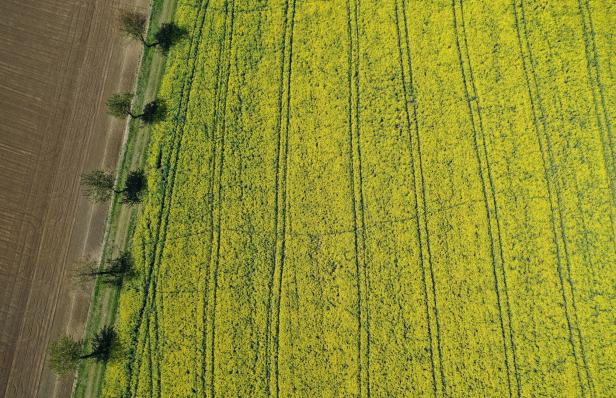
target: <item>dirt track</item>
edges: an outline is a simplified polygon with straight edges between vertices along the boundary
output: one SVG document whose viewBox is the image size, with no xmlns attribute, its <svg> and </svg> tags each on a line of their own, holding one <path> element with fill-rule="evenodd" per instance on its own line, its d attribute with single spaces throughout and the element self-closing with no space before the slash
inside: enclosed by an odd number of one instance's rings
<svg viewBox="0 0 616 398">
<path fill-rule="evenodd" d="M 124 123 L 111 120 L 104 112 L 104 100 L 110 93 L 132 88 L 140 47 L 128 44 L 113 29 L 119 8 L 147 8 L 147 0 L 2 0 L 0 10 L 4 18 L 0 22 L 0 335 L 0 397 L 68 397 L 73 381 L 68 377 L 58 382 L 45 365 L 45 354 L 49 340 L 67 332 L 79 337 L 83 331 L 90 295 L 88 289 L 76 289 L 70 275 L 71 263 L 83 254 L 97 255 L 103 235 L 107 206 L 91 206 L 79 195 L 79 176 L 82 171 L 100 167 L 114 169 L 122 143 Z"/>
</svg>

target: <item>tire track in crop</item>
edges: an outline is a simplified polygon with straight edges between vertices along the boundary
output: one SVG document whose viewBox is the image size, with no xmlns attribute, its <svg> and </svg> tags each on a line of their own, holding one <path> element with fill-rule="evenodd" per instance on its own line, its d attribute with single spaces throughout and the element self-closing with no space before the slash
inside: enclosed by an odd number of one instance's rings
<svg viewBox="0 0 616 398">
<path fill-rule="evenodd" d="M 487 216 L 490 217 L 489 205 L 493 205 L 493 218 L 496 224 L 496 238 L 498 249 L 499 265 L 500 275 L 498 275 L 496 264 L 493 262 L 493 270 L 495 281 L 495 287 L 503 292 L 504 300 L 504 304 L 501 300 L 500 293 L 496 293 L 498 297 L 499 315 L 501 322 L 501 327 L 503 334 L 505 327 L 503 322 L 502 307 L 506 308 L 507 330 L 508 337 L 503 336 L 504 349 L 506 353 L 507 347 L 507 338 L 509 341 L 509 348 L 511 351 L 511 359 L 518 397 L 521 397 L 521 382 L 518 365 L 516 348 L 512 323 L 512 312 L 509 298 L 507 282 L 507 276 L 503 249 L 501 228 L 498 205 L 494 180 L 490 165 L 485 133 L 483 123 L 483 119 L 479 102 L 478 94 L 471 65 L 463 13 L 463 9 L 461 9 L 463 33 L 469 69 L 470 79 L 473 95 L 477 100 L 477 113 L 479 121 L 479 128 L 482 138 L 482 146 L 485 159 L 487 175 L 490 189 L 491 203 L 487 205 Z M 502 278 L 502 289 L 498 284 L 498 278 Z M 506 361 L 510 361 L 506 354 Z"/>
<path fill-rule="evenodd" d="M 161 365 L 162 361 L 161 359 L 163 350 L 159 346 L 161 332 L 159 318 L 159 308 L 161 315 L 164 314 L 163 301 L 164 295 L 160 295 L 156 294 L 154 300 L 158 299 L 159 303 L 157 305 L 156 301 L 153 301 L 153 319 L 149 321 L 154 323 L 154 352 L 149 353 L 150 357 L 154 355 L 156 359 L 154 363 L 155 364 L 156 380 L 155 386 L 156 386 L 157 397 L 161 398 L 162 390 Z M 156 287 L 153 291 L 156 292 Z"/>
<path fill-rule="evenodd" d="M 140 383 L 139 373 L 140 373 L 142 364 L 146 361 L 147 371 L 147 379 L 150 396 L 153 396 L 154 387 L 155 385 L 154 381 L 155 379 L 153 374 L 154 368 L 152 344 L 151 327 L 152 320 L 149 315 L 145 322 L 145 330 L 141 335 L 143 336 L 143 340 L 141 352 L 136 358 L 137 364 L 137 377 L 135 378 L 134 389 L 134 393 L 130 396 L 137 396 L 139 391 Z"/>
<path fill-rule="evenodd" d="M 371 394 L 370 371 L 370 344 L 369 287 L 367 270 L 365 216 L 365 202 L 363 190 L 363 170 L 361 144 L 360 88 L 360 68 L 359 25 L 358 21 L 359 9 L 359 0 L 354 0 L 351 6 L 351 0 L 347 0 L 347 31 L 349 43 L 348 54 L 348 105 L 349 109 L 348 122 L 349 127 L 350 173 L 352 196 L 356 274 L 357 278 L 358 322 L 358 381 L 360 397 L 364 388 L 368 398 Z"/>
<path fill-rule="evenodd" d="M 363 190 L 363 170 L 361 142 L 360 91 L 360 39 L 359 26 L 360 0 L 354 0 L 354 21 L 355 45 L 356 49 L 355 54 L 355 80 L 354 78 L 356 96 L 355 109 L 355 118 L 358 168 L 359 172 L 359 192 L 361 216 L 362 247 L 364 282 L 365 319 L 366 339 L 366 363 L 367 367 L 366 372 L 367 396 L 370 397 L 371 393 L 371 366 L 370 362 L 371 358 L 370 304 L 369 299 L 370 290 L 369 275 L 367 268 L 366 241 L 368 240 L 365 219 L 365 200 Z"/>
<path fill-rule="evenodd" d="M 136 347 L 133 351 L 137 351 L 137 355 L 131 354 L 134 356 L 128 358 L 131 360 L 135 360 L 137 369 L 141 368 L 141 363 L 143 360 L 144 354 L 146 350 L 146 344 L 145 339 L 147 339 L 147 346 L 150 347 L 151 345 L 149 338 L 149 322 L 146 322 L 146 328 L 147 328 L 144 334 L 144 341 L 141 347 L 141 352 L 139 352 L 140 348 L 138 339 L 140 334 L 133 336 L 137 341 L 137 343 L 133 343 L 132 347 Z M 135 386 L 133 390 L 132 385 L 132 380 L 129 376 L 127 387 L 127 391 L 135 391 L 135 394 L 131 394 L 132 397 L 137 393 L 139 386 L 139 378 L 137 377 L 135 381 Z M 143 288 L 142 294 L 147 295 L 148 289 L 147 275 L 144 275 Z M 142 261 L 145 265 L 146 261 L 145 254 L 147 253 L 145 245 L 143 241 L 143 236 L 141 244 L 142 248 Z M 148 231 L 150 226 L 148 221 Z M 137 375 L 139 373 L 139 369 L 137 372 Z M 126 396 L 126 392 L 124 395 Z"/>
<path fill-rule="evenodd" d="M 562 242 L 565 255 L 567 273 L 566 278 L 570 290 L 574 321 L 575 328 L 579 342 L 579 347 L 586 379 L 591 397 L 596 395 L 594 383 L 588 362 L 584 341 L 579 319 L 575 293 L 575 284 L 573 280 L 573 275 L 571 267 L 571 259 L 568 248 L 566 226 L 561 208 L 562 200 L 560 194 L 561 189 L 555 176 L 557 190 L 556 193 L 558 211 Z M 610 239 L 614 242 L 613 217 L 612 211 L 610 209 L 611 233 Z M 563 121 L 563 115 L 561 97 L 557 95 L 560 107 L 560 120 Z M 548 54 L 550 64 L 552 61 L 552 49 L 548 41 L 549 50 Z M 605 115 L 606 119 L 611 137 L 611 128 L 609 125 L 609 116 Z M 594 40 L 594 28 L 592 28 L 592 18 L 589 13 L 590 23 Z M 602 87 L 599 80 L 598 85 L 602 96 L 603 94 Z M 551 145 L 548 140 L 550 155 L 552 157 Z M 598 56 L 595 52 L 596 62 L 598 68 Z M 583 221 L 584 215 L 585 214 L 579 214 Z M 609 179 L 610 170 L 606 170 Z M 586 2 L 589 8 L 588 0 Z M 590 7 L 588 11 L 590 14 Z"/>
<path fill-rule="evenodd" d="M 147 379 L 150 396 L 152 395 L 151 392 L 153 391 L 154 385 L 152 371 L 153 366 L 152 361 L 152 356 L 151 341 L 149 331 L 149 321 L 147 321 L 147 331 L 144 335 L 143 350 L 138 358 L 143 362 L 147 358 L 148 379 Z M 140 380 L 138 376 L 135 381 L 134 394 L 130 395 L 135 396 L 139 393 Z"/>
<path fill-rule="evenodd" d="M 149 382 L 148 386 L 150 394 L 151 395 L 154 388 L 154 385 L 152 375 L 152 369 L 153 365 L 152 360 L 152 354 L 151 356 L 152 351 L 151 340 L 148 331 L 148 335 L 146 335 L 147 341 L 147 352 L 149 375 L 148 382 Z M 135 393 L 137 394 L 138 393 L 138 389 L 136 387 Z"/>
<path fill-rule="evenodd" d="M 578 5 L 584 43 L 589 84 L 591 89 L 593 100 L 594 109 L 599 130 L 599 135 L 603 151 L 604 165 L 606 171 L 612 208 L 616 208 L 616 173 L 615 164 L 614 143 L 609 115 L 606 103 L 600 71 L 599 58 L 595 38 L 596 35 L 592 18 L 592 11 L 588 0 L 578 0 Z M 615 222 L 613 212 L 611 208 L 609 214 L 610 215 L 612 239 L 614 245 L 614 230 Z M 600 98 L 600 102 L 597 97 L 597 91 Z M 601 112 L 599 109 L 599 102 L 601 105 Z"/>
<path fill-rule="evenodd" d="M 432 315 L 429 303 L 425 256 L 422 235 L 422 226 L 420 218 L 420 202 L 417 175 L 417 168 L 423 182 L 423 172 L 420 165 L 415 163 L 415 155 L 413 147 L 413 140 L 416 140 L 419 153 L 421 154 L 417 108 L 417 102 L 413 86 L 412 58 L 408 30 L 408 23 L 405 0 L 402 1 L 402 5 L 404 32 L 401 31 L 400 22 L 400 8 L 398 0 L 394 0 L 395 6 L 395 15 L 398 51 L 404 100 L 405 115 L 409 140 L 412 186 L 414 197 L 415 224 L 419 251 L 419 257 L 422 279 L 422 287 L 424 299 L 424 305 L 428 336 L 432 378 L 432 388 L 434 397 L 438 397 L 437 373 L 433 346 L 435 337 L 439 360 L 439 368 L 441 388 L 445 395 L 445 380 L 442 359 L 442 353 L 440 339 L 440 332 L 438 325 L 434 335 L 432 329 Z M 409 77 L 407 83 L 404 61 L 403 49 L 401 35 L 404 34 L 406 53 L 406 59 Z M 436 326 L 439 324 L 436 302 L 434 301 Z M 422 200 L 425 206 L 425 190 L 422 182 Z M 429 266 L 433 282 L 434 278 L 430 260 Z M 413 120 L 409 108 L 409 101 L 412 105 Z M 434 299 L 436 301 L 436 291 L 432 291 Z M 424 212 L 424 217 L 427 218 L 427 212 Z M 413 138 L 413 128 L 416 132 Z"/>
<path fill-rule="evenodd" d="M 162 180 L 162 189 L 165 193 L 162 197 L 156 228 L 154 249 L 147 272 L 144 299 L 137 316 L 137 320 L 132 333 L 132 340 L 129 351 L 126 371 L 128 384 L 125 394 L 131 396 L 131 386 L 134 373 L 133 362 L 135 358 L 134 349 L 140 334 L 142 322 L 148 305 L 156 302 L 156 277 L 155 268 L 157 271 L 164 251 L 165 240 L 171 205 L 165 206 L 166 197 L 171 202 L 174 188 L 177 166 L 184 129 L 184 123 L 188 109 L 197 62 L 203 27 L 208 6 L 210 0 L 202 0 L 199 5 L 188 52 L 193 55 L 187 59 L 187 68 L 191 70 L 188 77 L 182 84 L 180 99 L 174 125 L 173 144 L 165 163 L 173 169 L 165 168 Z M 170 171 L 170 181 L 166 180 Z M 152 299 L 148 300 L 151 291 Z M 156 249 L 160 242 L 160 250 Z M 137 368 L 137 378 L 140 372 Z M 193 61 L 191 66 L 191 58 Z"/>
<path fill-rule="evenodd" d="M 141 353 L 138 353 L 135 359 L 137 363 L 138 375 L 141 368 L 141 363 L 143 362 L 146 355 L 149 362 L 149 377 L 148 379 L 151 391 L 153 387 L 151 369 L 152 369 L 151 356 L 146 353 L 150 352 L 151 344 L 149 330 L 149 322 L 146 322 L 146 329 L 143 335 L 144 340 L 142 346 Z M 135 396 L 138 392 L 140 379 L 137 376 L 134 383 L 134 393 L 129 396 Z M 132 388 L 132 380 L 129 379 L 128 386 L 129 392 Z M 139 347 L 137 347 L 137 351 L 139 351 Z"/>
<path fill-rule="evenodd" d="M 286 246 L 286 219 L 287 203 L 286 199 L 288 168 L 288 139 L 290 123 L 292 63 L 293 55 L 293 42 L 296 8 L 296 0 L 287 0 L 285 4 L 281 48 L 281 63 L 278 96 L 278 113 L 276 123 L 277 138 L 275 202 L 274 207 L 274 233 L 275 239 L 272 257 L 272 264 L 268 286 L 269 291 L 266 312 L 265 372 L 266 392 L 267 396 L 272 396 L 271 380 L 272 372 L 271 368 L 273 359 L 274 367 L 275 397 L 279 397 L 279 346 L 280 324 L 280 306 Z M 275 315 L 275 335 L 272 337 L 272 316 Z M 283 112 L 286 113 L 283 128 Z M 276 297 L 274 297 L 274 285 L 276 285 Z M 276 310 L 273 314 L 272 301 Z"/>
<path fill-rule="evenodd" d="M 421 146 L 421 140 L 418 119 L 418 107 L 413 88 L 413 81 L 412 62 L 410 50 L 410 36 L 408 31 L 407 2 L 403 0 L 403 12 L 405 24 L 405 42 L 408 50 L 407 55 L 407 61 L 409 68 L 409 73 L 411 92 L 411 97 L 415 100 L 413 104 L 413 109 L 415 121 L 415 136 L 417 144 L 418 167 L 421 185 L 421 194 L 423 215 L 423 223 L 426 245 L 431 288 L 433 294 L 432 299 L 434 308 L 435 322 L 435 328 L 437 343 L 437 348 L 439 359 L 442 394 L 447 396 L 447 383 L 444 370 L 444 358 L 441 341 L 440 327 L 440 320 L 438 308 L 436 284 L 436 280 L 433 268 L 431 243 L 430 238 L 430 232 L 428 226 L 428 216 L 430 213 L 428 209 L 425 177 L 423 172 L 424 168 Z M 418 212 L 417 216 L 419 219 L 420 215 Z"/>
<path fill-rule="evenodd" d="M 278 285 L 277 289 L 276 314 L 275 356 L 276 397 L 280 396 L 279 385 L 279 347 L 280 325 L 280 318 L 282 291 L 282 285 L 286 251 L 287 191 L 288 169 L 288 142 L 290 123 L 291 97 L 292 70 L 293 52 L 293 42 L 295 21 L 296 9 L 296 0 L 293 0 L 289 38 L 289 55 L 286 86 L 287 95 L 286 102 L 285 135 L 284 141 L 285 145 L 284 153 L 283 182 L 282 220 L 281 247 L 280 252 Z"/>
<path fill-rule="evenodd" d="M 488 235 L 490 242 L 490 252 L 492 260 L 492 270 L 499 317 L 509 396 L 513 397 L 512 371 L 516 386 L 517 396 L 521 397 L 521 383 L 517 361 L 512 322 L 512 314 L 509 300 L 500 222 L 494 180 L 492 173 L 479 97 L 475 81 L 469 49 L 464 16 L 463 0 L 459 0 L 459 14 L 456 10 L 456 0 L 452 0 L 453 25 L 457 50 L 467 106 L 473 134 L 473 146 L 481 183 L 487 222 Z M 463 45 L 460 41 L 460 26 L 462 33 Z"/>
<path fill-rule="evenodd" d="M 222 39 L 218 39 L 218 51 L 216 63 L 215 80 L 212 113 L 212 125 L 210 134 L 205 136 L 212 142 L 211 154 L 208 160 L 209 180 L 209 184 L 208 197 L 210 201 L 209 206 L 209 227 L 202 234 L 208 234 L 207 246 L 211 248 L 204 263 L 205 267 L 204 272 L 204 286 L 202 296 L 202 319 L 203 331 L 202 335 L 201 378 L 201 390 L 204 394 L 208 389 L 206 377 L 207 372 L 208 324 L 208 315 L 210 272 L 214 249 L 213 248 L 215 232 L 214 229 L 215 220 L 214 216 L 215 212 L 214 200 L 215 196 L 215 169 L 217 156 L 218 140 L 216 135 L 219 118 L 220 92 L 220 83 L 222 80 L 222 70 L 221 66 L 223 63 L 222 56 L 226 42 L 228 14 L 228 7 L 227 7 L 223 23 L 223 28 Z M 212 21 L 211 30 L 217 29 Z M 225 2 L 226 7 L 229 2 Z"/>
<path fill-rule="evenodd" d="M 614 168 L 615 157 L 614 150 L 615 146 L 608 108 L 606 104 L 604 88 L 601 77 L 599 58 L 598 51 L 595 38 L 596 34 L 592 16 L 592 11 L 589 0 L 578 0 L 586 56 L 589 82 L 593 96 L 594 104 L 598 125 L 602 133 L 601 138 L 604 151 L 609 150 L 610 163 L 606 165 L 606 170 L 610 179 L 612 197 L 616 196 L 616 189 L 614 180 L 616 172 Z M 603 134 L 606 134 L 608 142 L 606 144 Z M 599 112 L 599 101 L 601 106 L 601 112 Z M 597 100 L 597 92 L 599 95 L 600 101 Z M 604 120 L 601 120 L 601 113 Z"/>
<path fill-rule="evenodd" d="M 207 372 L 208 324 L 208 310 L 209 296 L 210 272 L 213 252 L 215 213 L 214 204 L 215 168 L 217 156 L 217 151 L 218 141 L 216 135 L 217 130 L 220 99 L 220 83 L 222 79 L 222 55 L 226 41 L 228 13 L 228 7 L 224 16 L 222 39 L 218 39 L 218 52 L 216 66 L 213 106 L 211 134 L 206 136 L 212 143 L 212 147 L 211 154 L 208 160 L 209 180 L 209 186 L 208 197 L 210 201 L 209 206 L 209 229 L 203 233 L 209 234 L 207 245 L 210 249 L 207 259 L 204 262 L 205 267 L 204 272 L 204 287 L 202 301 L 202 319 L 203 331 L 202 335 L 201 378 L 201 390 L 204 395 L 208 388 L 206 376 Z M 212 17 L 213 21 L 211 27 L 212 31 L 216 29 L 214 22 L 215 17 Z M 225 2 L 225 6 L 229 3 Z"/>
<path fill-rule="evenodd" d="M 579 320 L 575 294 L 575 289 L 571 269 L 571 261 L 567 242 L 564 218 L 562 212 L 562 203 L 560 186 L 556 172 L 557 166 L 553 153 L 550 137 L 548 133 L 547 120 L 543 106 L 540 92 L 540 88 L 534 67 L 534 58 L 532 52 L 532 47 L 530 44 L 525 14 L 524 0 L 521 0 L 522 19 L 527 43 L 532 74 L 536 87 L 538 103 L 542 116 L 541 120 L 543 124 L 547 151 L 551 166 L 553 182 L 556 194 L 556 206 L 560 230 L 560 237 L 562 241 L 567 274 L 565 279 L 562 276 L 562 268 L 559 261 L 559 276 L 563 297 L 566 298 L 564 279 L 568 282 L 571 298 L 572 310 L 573 308 L 574 328 L 576 332 L 581 354 L 582 366 L 585 372 L 591 396 L 595 396 L 594 387 L 590 370 L 588 366 L 586 353 Z M 582 390 L 584 391 L 585 384 L 581 383 Z M 565 308 L 567 308 L 567 301 L 565 301 Z"/>
<path fill-rule="evenodd" d="M 570 256 L 568 246 L 566 239 L 567 235 L 564 220 L 561 209 L 560 188 L 558 189 L 557 195 L 561 233 L 565 254 L 567 270 L 567 274 L 566 278 L 571 290 L 571 300 L 573 309 L 574 323 L 576 327 L 577 336 L 579 340 L 581 357 L 591 396 L 596 396 L 593 379 L 587 362 L 587 356 L 584 344 L 578 313 L 575 294 L 575 285 L 573 281 Z M 556 98 L 558 99 L 560 118 L 561 123 L 564 124 L 563 117 L 564 112 L 560 95 L 556 94 Z M 549 49 L 548 56 L 548 60 L 551 64 L 553 60 L 552 53 L 552 48 L 548 42 Z M 579 212 L 579 216 L 581 220 L 582 225 L 585 225 L 584 216 L 584 212 Z M 610 238 L 614 243 L 614 236 L 612 232 Z M 610 221 L 612 221 L 612 213 L 610 210 Z M 578 195 L 578 205 L 579 207 L 579 197 Z M 577 191 L 579 195 L 579 190 Z"/>
<path fill-rule="evenodd" d="M 215 335 L 218 277 L 220 264 L 221 228 L 223 200 L 223 185 L 222 178 L 224 173 L 226 121 L 227 99 L 231 69 L 231 54 L 233 47 L 233 38 L 235 22 L 235 0 L 232 0 L 230 15 L 228 10 L 229 0 L 225 2 L 226 13 L 225 16 L 229 21 L 226 25 L 230 25 L 229 40 L 228 48 L 226 52 L 227 58 L 223 92 L 221 96 L 222 112 L 217 112 L 215 129 L 220 123 L 220 147 L 218 163 L 218 173 L 216 187 L 217 185 L 217 197 L 215 239 L 216 241 L 212 274 L 212 301 L 210 321 L 210 397 L 215 397 Z M 225 26 L 225 34 L 224 40 L 226 43 L 227 29 Z M 215 200 L 212 197 L 212 206 Z M 213 243 L 210 248 L 214 249 Z M 222 116 L 222 122 L 219 120 Z M 213 169 L 216 170 L 216 164 Z"/>
<path fill-rule="evenodd" d="M 561 207 L 560 189 L 556 173 L 556 165 L 551 146 L 551 142 L 548 132 L 548 126 L 539 83 L 534 66 L 535 62 L 530 41 L 524 6 L 524 0 L 519 0 L 519 12 L 517 0 L 512 3 L 519 48 L 533 117 L 533 122 L 543 163 L 544 175 L 550 206 L 550 221 L 557 260 L 557 270 L 564 307 L 565 320 L 567 325 L 572 354 L 574 358 L 578 381 L 583 396 L 586 396 L 586 386 L 583 379 L 580 367 L 584 368 L 589 386 L 591 386 L 590 372 L 586 362 L 580 328 L 573 325 L 569 300 L 571 300 L 573 317 L 577 324 L 577 311 L 570 266 L 570 262 Z M 558 241 L 559 237 L 562 241 L 568 276 L 568 280 L 571 299 L 567 297 L 563 272 L 561 248 Z M 582 352 L 581 365 L 576 346 L 576 339 L 580 339 L 578 343 Z M 556 221 L 557 217 L 561 231 L 559 235 Z M 542 129 L 545 142 L 541 139 L 541 131 Z M 524 52 L 524 42 L 526 46 L 527 56 Z M 591 388 L 591 396 L 595 395 Z M 541 123 L 541 129 L 539 127 L 539 119 Z M 575 328 L 578 333 L 573 333 Z"/>
<path fill-rule="evenodd" d="M 353 216 L 353 226 L 355 253 L 357 295 L 358 319 L 357 357 L 358 367 L 357 379 L 359 390 L 359 396 L 362 397 L 362 377 L 363 373 L 362 366 L 362 315 L 361 282 L 360 277 L 361 273 L 359 261 L 359 254 L 358 231 L 359 230 L 357 212 L 357 203 L 355 191 L 354 160 L 353 138 L 352 127 L 353 120 L 352 113 L 352 73 L 351 69 L 352 57 L 352 52 L 350 44 L 349 47 L 349 58 L 348 81 L 349 96 L 348 101 L 349 113 L 348 117 L 349 121 L 349 152 L 350 162 L 349 167 L 351 184 Z M 349 38 L 350 36 L 350 27 L 349 29 Z"/>
</svg>

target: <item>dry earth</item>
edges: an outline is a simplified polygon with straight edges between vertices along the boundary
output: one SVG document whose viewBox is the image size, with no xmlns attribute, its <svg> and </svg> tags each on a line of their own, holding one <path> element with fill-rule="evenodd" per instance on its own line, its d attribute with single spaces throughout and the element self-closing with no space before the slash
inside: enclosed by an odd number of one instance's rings
<svg viewBox="0 0 616 398">
<path fill-rule="evenodd" d="M 115 168 L 123 139 L 124 123 L 112 120 L 104 112 L 104 100 L 109 94 L 132 87 L 141 48 L 121 39 L 113 26 L 120 8 L 147 8 L 146 0 L 2 0 L 0 7 L 0 114 L 0 397 L 69 397 L 73 380 L 68 378 L 57 380 L 45 364 L 47 347 L 51 339 L 66 332 L 78 337 L 83 333 L 91 292 L 75 287 L 70 268 L 75 260 L 84 254 L 99 255 L 108 206 L 92 206 L 79 194 L 79 176 L 83 171 L 100 167 Z"/>
</svg>

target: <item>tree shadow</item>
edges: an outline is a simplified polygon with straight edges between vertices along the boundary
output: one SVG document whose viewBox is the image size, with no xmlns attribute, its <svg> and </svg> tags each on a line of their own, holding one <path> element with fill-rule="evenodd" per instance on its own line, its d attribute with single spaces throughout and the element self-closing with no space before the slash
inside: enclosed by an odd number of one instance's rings
<svg viewBox="0 0 616 398">
<path fill-rule="evenodd" d="M 168 112 L 168 108 L 165 101 L 161 99 L 155 99 L 144 106 L 142 114 L 140 118 L 145 125 L 149 125 L 157 123 L 165 120 Z"/>
<path fill-rule="evenodd" d="M 162 53 L 166 55 L 172 47 L 177 43 L 183 39 L 188 36 L 188 31 L 184 28 L 179 26 L 173 22 L 168 23 L 163 23 L 158 31 L 155 36 L 156 43 Z"/>
</svg>

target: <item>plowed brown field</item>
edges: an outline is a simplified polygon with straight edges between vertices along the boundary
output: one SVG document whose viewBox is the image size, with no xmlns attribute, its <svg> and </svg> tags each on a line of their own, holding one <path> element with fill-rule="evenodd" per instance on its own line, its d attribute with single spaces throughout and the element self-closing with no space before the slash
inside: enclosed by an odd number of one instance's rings
<svg viewBox="0 0 616 398">
<path fill-rule="evenodd" d="M 44 363 L 48 342 L 63 332 L 78 336 L 82 333 L 88 309 L 90 294 L 86 289 L 76 289 L 70 277 L 71 263 L 84 254 L 96 255 L 103 237 L 107 206 L 91 206 L 79 194 L 79 176 L 83 171 L 99 167 L 114 169 L 122 143 L 125 123 L 110 120 L 103 110 L 104 100 L 111 92 L 132 88 L 140 47 L 119 39 L 114 27 L 118 9 L 147 7 L 146 0 L 3 0 L 0 4 L 0 100 L 0 397 L 69 396 L 73 379 L 56 380 Z"/>
</svg>

